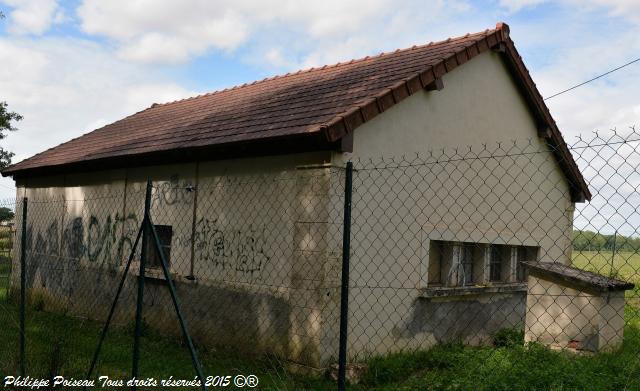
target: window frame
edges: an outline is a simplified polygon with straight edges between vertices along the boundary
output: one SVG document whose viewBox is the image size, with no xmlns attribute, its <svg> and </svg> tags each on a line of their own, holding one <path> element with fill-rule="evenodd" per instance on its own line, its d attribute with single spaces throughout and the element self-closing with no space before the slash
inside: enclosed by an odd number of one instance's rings
<svg viewBox="0 0 640 391">
<path fill-rule="evenodd" d="M 464 242 L 429 239 L 428 266 L 426 280 L 426 288 L 443 289 L 485 287 L 496 285 L 514 284 L 518 285 L 526 281 L 526 269 L 522 261 L 534 261 L 538 259 L 539 247 L 523 244 L 508 244 Z"/>
<path fill-rule="evenodd" d="M 155 229 L 161 242 L 161 245 L 167 264 L 168 271 L 171 269 L 171 251 L 173 236 L 173 227 L 170 225 L 154 224 Z M 147 232 L 147 258 L 145 266 L 146 268 L 155 269 L 162 269 L 162 259 L 156 249 L 155 241 L 151 232 Z"/>
</svg>

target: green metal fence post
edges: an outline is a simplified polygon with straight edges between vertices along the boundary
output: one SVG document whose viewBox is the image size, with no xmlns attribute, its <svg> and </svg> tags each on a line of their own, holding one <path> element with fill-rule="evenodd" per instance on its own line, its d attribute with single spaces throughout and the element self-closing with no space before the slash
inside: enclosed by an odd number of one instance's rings
<svg viewBox="0 0 640 391">
<path fill-rule="evenodd" d="M 140 227 L 133 246 L 127 261 L 125 269 L 117 290 L 116 294 L 106 321 L 104 326 L 95 352 L 87 374 L 86 379 L 90 379 L 98 359 L 100 351 L 109 327 L 125 282 L 138 245 L 144 229 L 142 225 Z M 86 386 L 82 389 L 85 390 Z"/>
<path fill-rule="evenodd" d="M 195 349 L 184 318 L 182 314 L 181 307 L 177 295 L 174 284 L 169 272 L 168 265 L 159 237 L 153 224 L 150 215 L 145 223 L 149 225 L 147 228 L 153 237 L 154 243 L 161 260 L 161 264 L 165 279 L 167 282 L 172 300 L 180 325 L 183 335 L 189 349 L 194 368 L 202 384 L 201 385 L 202 389 L 206 391 L 209 388 L 205 385 L 205 381 Z"/>
<path fill-rule="evenodd" d="M 343 243 L 342 260 L 341 289 L 340 323 L 339 346 L 338 390 L 342 391 L 346 389 L 346 372 L 347 350 L 348 324 L 348 306 L 349 284 L 350 256 L 351 226 L 352 188 L 353 162 L 348 162 L 346 166 L 345 178 L 344 201 Z"/>
<path fill-rule="evenodd" d="M 25 197 L 23 201 L 21 235 L 20 269 L 20 317 L 20 372 L 21 376 L 25 376 L 25 346 L 26 342 L 25 327 L 25 317 L 26 295 L 26 274 L 25 270 L 26 266 L 26 253 L 27 231 L 27 223 L 28 199 Z"/>
<path fill-rule="evenodd" d="M 147 184 L 145 200 L 144 218 L 142 224 L 142 242 L 140 262 L 136 308 L 134 342 L 133 351 L 132 374 L 132 379 L 137 379 L 139 368 L 139 361 L 140 341 L 142 325 L 143 297 L 144 293 L 145 271 L 146 263 L 148 254 L 147 253 L 148 240 L 149 236 L 148 224 L 150 213 L 151 201 L 152 183 L 150 179 L 148 179 Z M 131 389 L 135 391 L 137 387 L 134 382 Z"/>
</svg>

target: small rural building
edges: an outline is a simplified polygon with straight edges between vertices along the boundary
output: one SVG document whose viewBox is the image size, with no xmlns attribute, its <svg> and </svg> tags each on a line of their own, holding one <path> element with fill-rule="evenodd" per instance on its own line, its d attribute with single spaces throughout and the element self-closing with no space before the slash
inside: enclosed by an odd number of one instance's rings
<svg viewBox="0 0 640 391">
<path fill-rule="evenodd" d="M 346 162 L 423 154 L 436 149 L 486 145 L 527 139 L 533 151 L 515 173 L 500 173 L 499 186 L 458 188 L 463 196 L 493 198 L 494 202 L 457 204 L 445 195 L 464 181 L 492 183 L 498 173 L 489 166 L 466 173 L 443 173 L 431 182 L 402 178 L 409 195 L 376 179 L 372 171 L 355 172 L 354 188 L 348 356 L 357 358 L 459 338 L 469 343 L 484 343 L 499 329 L 524 325 L 527 287 L 521 261 L 570 263 L 574 204 L 590 199 L 590 193 L 556 125 L 509 36 L 509 26 L 499 23 L 494 29 L 375 56 L 283 75 L 175 102 L 158 104 L 6 168 L 1 174 L 15 178 L 18 198 L 29 198 L 27 283 L 32 294 L 53 310 L 61 306 L 75 313 L 103 320 L 142 217 L 146 179 L 151 178 L 156 185 L 151 212 L 166 248 L 190 329 L 197 341 L 241 349 L 273 352 L 302 365 L 323 367 L 337 358 L 339 321 L 341 246 L 344 168 Z M 152 258 L 147 287 L 144 310 L 148 325 L 170 331 L 176 326 L 166 288 Z M 135 297 L 134 271 L 123 295 L 121 321 L 133 314 Z M 16 257 L 13 270 L 20 270 Z"/>
<path fill-rule="evenodd" d="M 525 341 L 535 341 L 554 348 L 594 352 L 615 350 L 622 346 L 625 322 L 624 316 L 625 300 L 625 291 L 634 288 L 634 284 L 554 262 L 527 262 L 526 265 L 529 272 L 525 329 Z"/>
</svg>

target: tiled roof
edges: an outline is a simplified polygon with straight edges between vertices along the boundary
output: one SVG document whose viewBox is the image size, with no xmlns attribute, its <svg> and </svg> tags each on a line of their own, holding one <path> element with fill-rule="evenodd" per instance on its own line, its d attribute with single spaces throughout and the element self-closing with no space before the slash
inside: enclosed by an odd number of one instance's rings
<svg viewBox="0 0 640 391">
<path fill-rule="evenodd" d="M 2 172 L 4 176 L 25 176 L 54 171 L 64 171 L 92 163 L 94 167 L 105 167 L 118 160 L 179 151 L 184 152 L 213 147 L 224 148 L 227 152 L 235 146 L 262 145 L 266 148 L 284 140 L 300 140 L 311 137 L 324 148 L 334 145 L 360 125 L 407 97 L 432 85 L 436 79 L 486 50 L 499 46 L 504 50 L 514 72 L 519 75 L 532 107 L 549 130 L 549 137 L 560 149 L 559 157 L 562 166 L 576 191 L 585 199 L 591 196 L 561 136 L 512 43 L 507 25 L 499 23 L 494 29 L 375 56 L 274 77 L 232 88 L 170 103 L 153 105 L 149 108 L 17 163 Z"/>
<path fill-rule="evenodd" d="M 629 290 L 634 288 L 634 284 L 632 283 L 613 278 L 608 277 L 598 274 L 562 264 L 553 262 L 524 262 L 529 269 L 529 272 L 537 276 L 548 277 L 562 283 L 566 283 L 581 288 L 606 292 L 606 291 Z"/>
</svg>

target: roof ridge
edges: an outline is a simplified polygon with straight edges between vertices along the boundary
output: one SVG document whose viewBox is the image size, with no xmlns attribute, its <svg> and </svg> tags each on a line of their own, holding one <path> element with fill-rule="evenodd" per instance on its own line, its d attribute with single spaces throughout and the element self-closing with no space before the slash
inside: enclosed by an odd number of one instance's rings
<svg viewBox="0 0 640 391">
<path fill-rule="evenodd" d="M 266 77 L 260 80 L 255 80 L 251 82 L 247 82 L 200 94 L 193 96 L 162 103 L 154 103 L 150 106 L 132 115 L 154 108 L 194 100 L 200 98 L 219 94 L 275 80 L 296 75 L 312 73 L 311 72 L 324 70 L 328 68 L 336 68 L 341 66 L 345 66 L 377 58 L 429 47 L 440 44 L 449 43 L 453 41 L 466 39 L 472 36 L 487 35 L 495 31 L 499 30 L 498 23 L 495 29 L 488 29 L 473 34 L 469 33 L 460 36 L 450 37 L 437 41 L 431 41 L 426 44 L 418 45 L 381 52 L 376 55 L 370 55 L 345 61 L 341 61 L 331 64 L 327 64 L 320 66 L 313 66 L 308 68 L 298 69 L 298 70 Z"/>
</svg>

